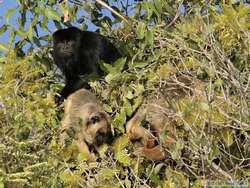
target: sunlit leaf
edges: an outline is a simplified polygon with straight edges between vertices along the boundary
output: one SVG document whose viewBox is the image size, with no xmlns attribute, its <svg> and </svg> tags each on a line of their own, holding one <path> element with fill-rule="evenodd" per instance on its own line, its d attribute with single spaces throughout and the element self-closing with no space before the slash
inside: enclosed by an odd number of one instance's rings
<svg viewBox="0 0 250 188">
<path fill-rule="evenodd" d="M 119 113 L 116 113 L 116 114 L 113 120 L 115 127 L 116 128 L 121 132 L 124 132 L 124 128 L 123 125 L 125 124 L 126 120 L 126 111 L 123 107 Z"/>
<path fill-rule="evenodd" d="M 27 35 L 28 39 L 32 42 L 33 42 L 33 28 L 31 24 L 30 24 L 28 28 Z"/>
<path fill-rule="evenodd" d="M 124 135 L 120 137 L 114 142 L 113 147 L 114 152 L 115 156 L 115 157 L 119 162 L 125 166 L 126 166 L 130 165 L 131 161 L 131 160 L 129 156 L 128 151 L 126 149 L 127 145 L 128 147 L 129 140 L 127 135 Z"/>
<path fill-rule="evenodd" d="M 234 139 L 233 135 L 234 131 L 232 129 L 228 128 L 227 129 L 223 129 L 222 131 L 223 139 L 226 144 L 228 147 L 233 144 L 234 140 L 233 137 Z"/>
<path fill-rule="evenodd" d="M 61 15 L 55 10 L 51 8 L 47 9 L 46 8 L 46 13 L 47 17 L 54 20 L 59 21 L 61 20 Z"/>
<path fill-rule="evenodd" d="M 118 170 L 117 169 L 113 169 L 105 168 L 106 169 L 102 169 L 99 174 L 100 174 L 99 177 L 99 178 L 104 179 L 104 180 L 109 179 L 113 177 L 116 172 L 117 174 Z"/>
<path fill-rule="evenodd" d="M 5 51 L 6 51 L 7 53 L 8 49 L 7 47 L 4 46 L 6 45 L 0 44 L 0 50 Z"/>
<path fill-rule="evenodd" d="M 141 22 L 139 22 L 139 23 L 136 30 L 137 36 L 139 39 L 143 39 L 145 35 L 146 26 L 145 23 Z"/>
</svg>

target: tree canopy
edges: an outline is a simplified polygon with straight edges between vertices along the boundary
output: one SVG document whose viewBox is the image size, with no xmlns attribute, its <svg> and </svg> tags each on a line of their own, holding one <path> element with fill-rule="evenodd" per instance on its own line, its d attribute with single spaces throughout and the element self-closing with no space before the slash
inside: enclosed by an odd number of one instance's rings
<svg viewBox="0 0 250 188">
<path fill-rule="evenodd" d="M 8 44 L 0 43 L 0 187 L 160 187 L 200 187 L 222 185 L 250 185 L 250 53 L 250 7 L 247 1 L 206 1 L 126 0 L 89 1 L 79 0 L 42 0 L 38 1 L 26 0 L 17 0 L 18 6 L 6 11 L 4 17 L 6 22 L 0 26 L 0 34 L 8 33 Z M 111 114 L 115 140 L 112 146 L 112 152 L 108 152 L 108 146 L 104 145 L 99 152 L 99 159 L 94 162 L 87 162 L 82 154 L 77 154 L 73 145 L 62 151 L 58 144 L 59 131 L 63 115 L 62 106 L 57 107 L 54 102 L 54 96 L 63 87 L 62 78 L 51 57 L 52 36 L 53 30 L 75 25 L 84 30 L 95 30 L 108 37 L 119 47 L 126 58 L 119 59 L 114 65 L 103 64 L 103 68 L 107 74 L 102 80 L 87 78 L 93 91 L 105 105 L 105 110 Z M 163 94 L 169 105 L 166 110 L 175 121 L 177 141 L 166 150 L 167 158 L 159 162 L 133 156 L 133 145 L 129 141 L 125 131 L 125 125 L 139 107 Z M 15 25 L 10 24 L 9 19 L 15 19 Z M 182 91 L 189 90 L 188 94 L 183 95 Z"/>
</svg>

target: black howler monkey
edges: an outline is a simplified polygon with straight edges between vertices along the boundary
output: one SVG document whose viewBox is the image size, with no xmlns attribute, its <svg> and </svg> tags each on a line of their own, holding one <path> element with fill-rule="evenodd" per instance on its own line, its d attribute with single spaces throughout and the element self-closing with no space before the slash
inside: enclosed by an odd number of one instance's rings
<svg viewBox="0 0 250 188">
<path fill-rule="evenodd" d="M 54 61 L 66 77 L 66 84 L 60 94 L 62 96 L 56 99 L 57 104 L 64 98 L 67 98 L 68 95 L 81 88 L 85 88 L 89 89 L 89 84 L 81 80 L 80 75 L 91 74 L 102 75 L 103 73 L 100 68 L 98 64 L 98 60 L 100 59 L 107 63 L 112 63 L 118 59 L 121 55 L 114 45 L 109 41 L 106 37 L 94 32 L 87 31 L 83 31 L 75 27 L 68 27 L 70 28 L 57 30 L 53 35 L 53 55 Z"/>
</svg>

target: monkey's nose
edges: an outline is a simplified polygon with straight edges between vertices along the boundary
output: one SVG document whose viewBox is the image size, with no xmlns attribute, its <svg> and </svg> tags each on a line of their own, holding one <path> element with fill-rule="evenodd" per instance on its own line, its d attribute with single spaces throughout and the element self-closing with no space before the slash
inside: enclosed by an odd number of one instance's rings
<svg viewBox="0 0 250 188">
<path fill-rule="evenodd" d="M 107 134 L 108 133 L 108 129 L 105 127 L 101 128 L 97 131 L 97 134 Z"/>
<path fill-rule="evenodd" d="M 107 143 L 108 135 L 104 133 L 98 132 L 97 133 L 95 139 L 97 146 L 99 146 L 103 144 L 103 143 Z"/>
</svg>

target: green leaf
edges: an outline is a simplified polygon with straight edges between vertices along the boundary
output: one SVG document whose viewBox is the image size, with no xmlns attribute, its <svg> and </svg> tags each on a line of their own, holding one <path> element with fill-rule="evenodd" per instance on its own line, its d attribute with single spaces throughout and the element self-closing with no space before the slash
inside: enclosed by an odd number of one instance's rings
<svg viewBox="0 0 250 188">
<path fill-rule="evenodd" d="M 27 36 L 30 41 L 33 42 L 33 29 L 31 24 L 30 24 L 27 32 Z"/>
<path fill-rule="evenodd" d="M 102 170 L 98 173 L 100 174 L 99 178 L 102 179 L 107 180 L 113 177 L 116 172 L 117 174 L 118 170 L 116 169 L 111 169 L 108 168 L 104 169 L 100 169 Z"/>
<path fill-rule="evenodd" d="M 125 65 L 126 61 L 126 58 L 119 58 L 113 65 L 115 73 L 120 73 L 123 69 Z"/>
<path fill-rule="evenodd" d="M 82 182 L 81 181 L 81 179 L 80 175 L 77 174 L 77 171 L 72 171 L 68 169 L 65 170 L 59 174 L 60 179 L 64 182 L 64 185 L 68 185 L 69 186 L 70 184 L 70 187 L 77 187 L 78 183 Z"/>
<path fill-rule="evenodd" d="M 124 102 L 124 106 L 127 116 L 131 116 L 133 112 L 132 106 L 128 99 L 125 99 Z"/>
<path fill-rule="evenodd" d="M 10 8 L 12 9 L 8 9 L 5 15 L 6 22 L 8 23 L 10 18 L 14 13 L 17 9 L 18 8 Z"/>
<path fill-rule="evenodd" d="M 162 11 L 163 1 L 161 0 L 154 0 L 154 4 L 153 11 L 155 13 L 157 17 L 158 23 L 161 23 L 161 19 Z"/>
<path fill-rule="evenodd" d="M 155 10 L 156 8 L 157 14 L 157 15 L 161 15 L 162 11 L 162 9 L 163 1 L 161 0 L 154 0 Z"/>
<path fill-rule="evenodd" d="M 0 50 L 8 52 L 9 51 L 7 47 L 6 47 L 2 44 L 0 44 Z"/>
<path fill-rule="evenodd" d="M 51 8 L 47 9 L 45 10 L 47 11 L 45 11 L 48 18 L 58 21 L 61 21 L 61 15 L 55 10 Z"/>
<path fill-rule="evenodd" d="M 124 128 L 123 126 L 126 122 L 126 112 L 124 108 L 123 107 L 119 113 L 116 113 L 115 117 L 114 118 L 114 122 L 113 120 L 114 124 L 115 128 L 116 128 L 122 133 L 124 133 Z"/>
<path fill-rule="evenodd" d="M 25 38 L 27 33 L 22 30 L 23 29 L 19 29 L 15 32 L 17 32 L 17 36 L 18 34 L 22 39 Z"/>
<path fill-rule="evenodd" d="M 46 16 L 44 16 L 40 23 L 40 26 L 43 31 L 47 31 L 48 19 L 48 17 Z"/>
<path fill-rule="evenodd" d="M 131 160 L 129 156 L 128 151 L 126 149 L 127 145 L 128 147 L 129 140 L 127 135 L 124 135 L 120 137 L 114 142 L 113 147 L 115 158 L 116 160 L 125 166 L 129 166 L 131 162 Z"/>
<path fill-rule="evenodd" d="M 144 97 L 142 96 L 137 97 L 136 99 L 134 99 L 133 103 L 134 103 L 132 107 L 133 107 L 133 112 L 142 104 L 143 100 Z"/>
<path fill-rule="evenodd" d="M 112 113 L 113 111 L 111 106 L 107 104 L 104 104 L 103 106 L 105 111 L 109 113 Z"/>
<path fill-rule="evenodd" d="M 145 35 L 146 26 L 144 22 L 139 22 L 138 27 L 137 25 L 136 32 L 137 36 L 139 39 L 143 39 Z"/>
<path fill-rule="evenodd" d="M 120 73 L 123 69 L 125 65 L 126 61 L 126 58 L 119 58 L 115 63 L 111 65 L 111 64 L 106 63 L 102 62 L 99 62 L 101 69 L 108 73 L 115 74 Z"/>
<path fill-rule="evenodd" d="M 177 160 L 181 159 L 181 153 L 184 147 L 184 144 L 182 140 L 177 140 L 175 144 L 174 142 L 174 144 L 170 146 L 170 151 L 172 158 L 172 159 Z"/>
<path fill-rule="evenodd" d="M 162 64 L 164 65 L 161 65 L 157 71 L 157 73 L 161 79 L 167 79 L 170 75 L 172 72 L 172 68 L 171 70 L 172 67 L 167 64 Z"/>
<path fill-rule="evenodd" d="M 150 19 L 153 13 L 153 11 L 154 7 L 153 2 L 144 2 L 143 1 L 142 6 L 145 10 L 146 11 L 147 19 Z"/>
<path fill-rule="evenodd" d="M 127 148 L 129 141 L 128 136 L 126 135 L 124 135 L 120 137 L 114 142 L 113 147 L 115 153 L 119 152 L 121 150 L 125 149 L 126 146 Z"/>
<path fill-rule="evenodd" d="M 154 39 L 154 31 L 155 30 L 151 29 L 147 31 L 146 34 L 146 40 L 147 44 L 151 47 L 153 47 Z"/>
<path fill-rule="evenodd" d="M 0 29 L 0 35 L 1 35 L 5 32 L 7 31 L 8 27 L 7 25 L 3 25 Z"/>
<path fill-rule="evenodd" d="M 98 149 L 97 148 L 99 156 L 102 158 L 104 158 L 106 155 L 107 150 L 108 152 L 109 146 L 106 144 L 101 145 Z"/>
<path fill-rule="evenodd" d="M 8 47 L 12 47 L 12 45 L 16 35 L 16 32 L 13 30 L 11 30 L 8 42 Z"/>
<path fill-rule="evenodd" d="M 129 64 L 129 68 L 143 68 L 147 66 L 148 64 L 149 66 L 149 62 L 130 62 Z"/>
<path fill-rule="evenodd" d="M 206 112 L 209 112 L 210 108 L 208 104 L 204 102 L 201 102 L 200 105 L 201 109 Z"/>
</svg>

